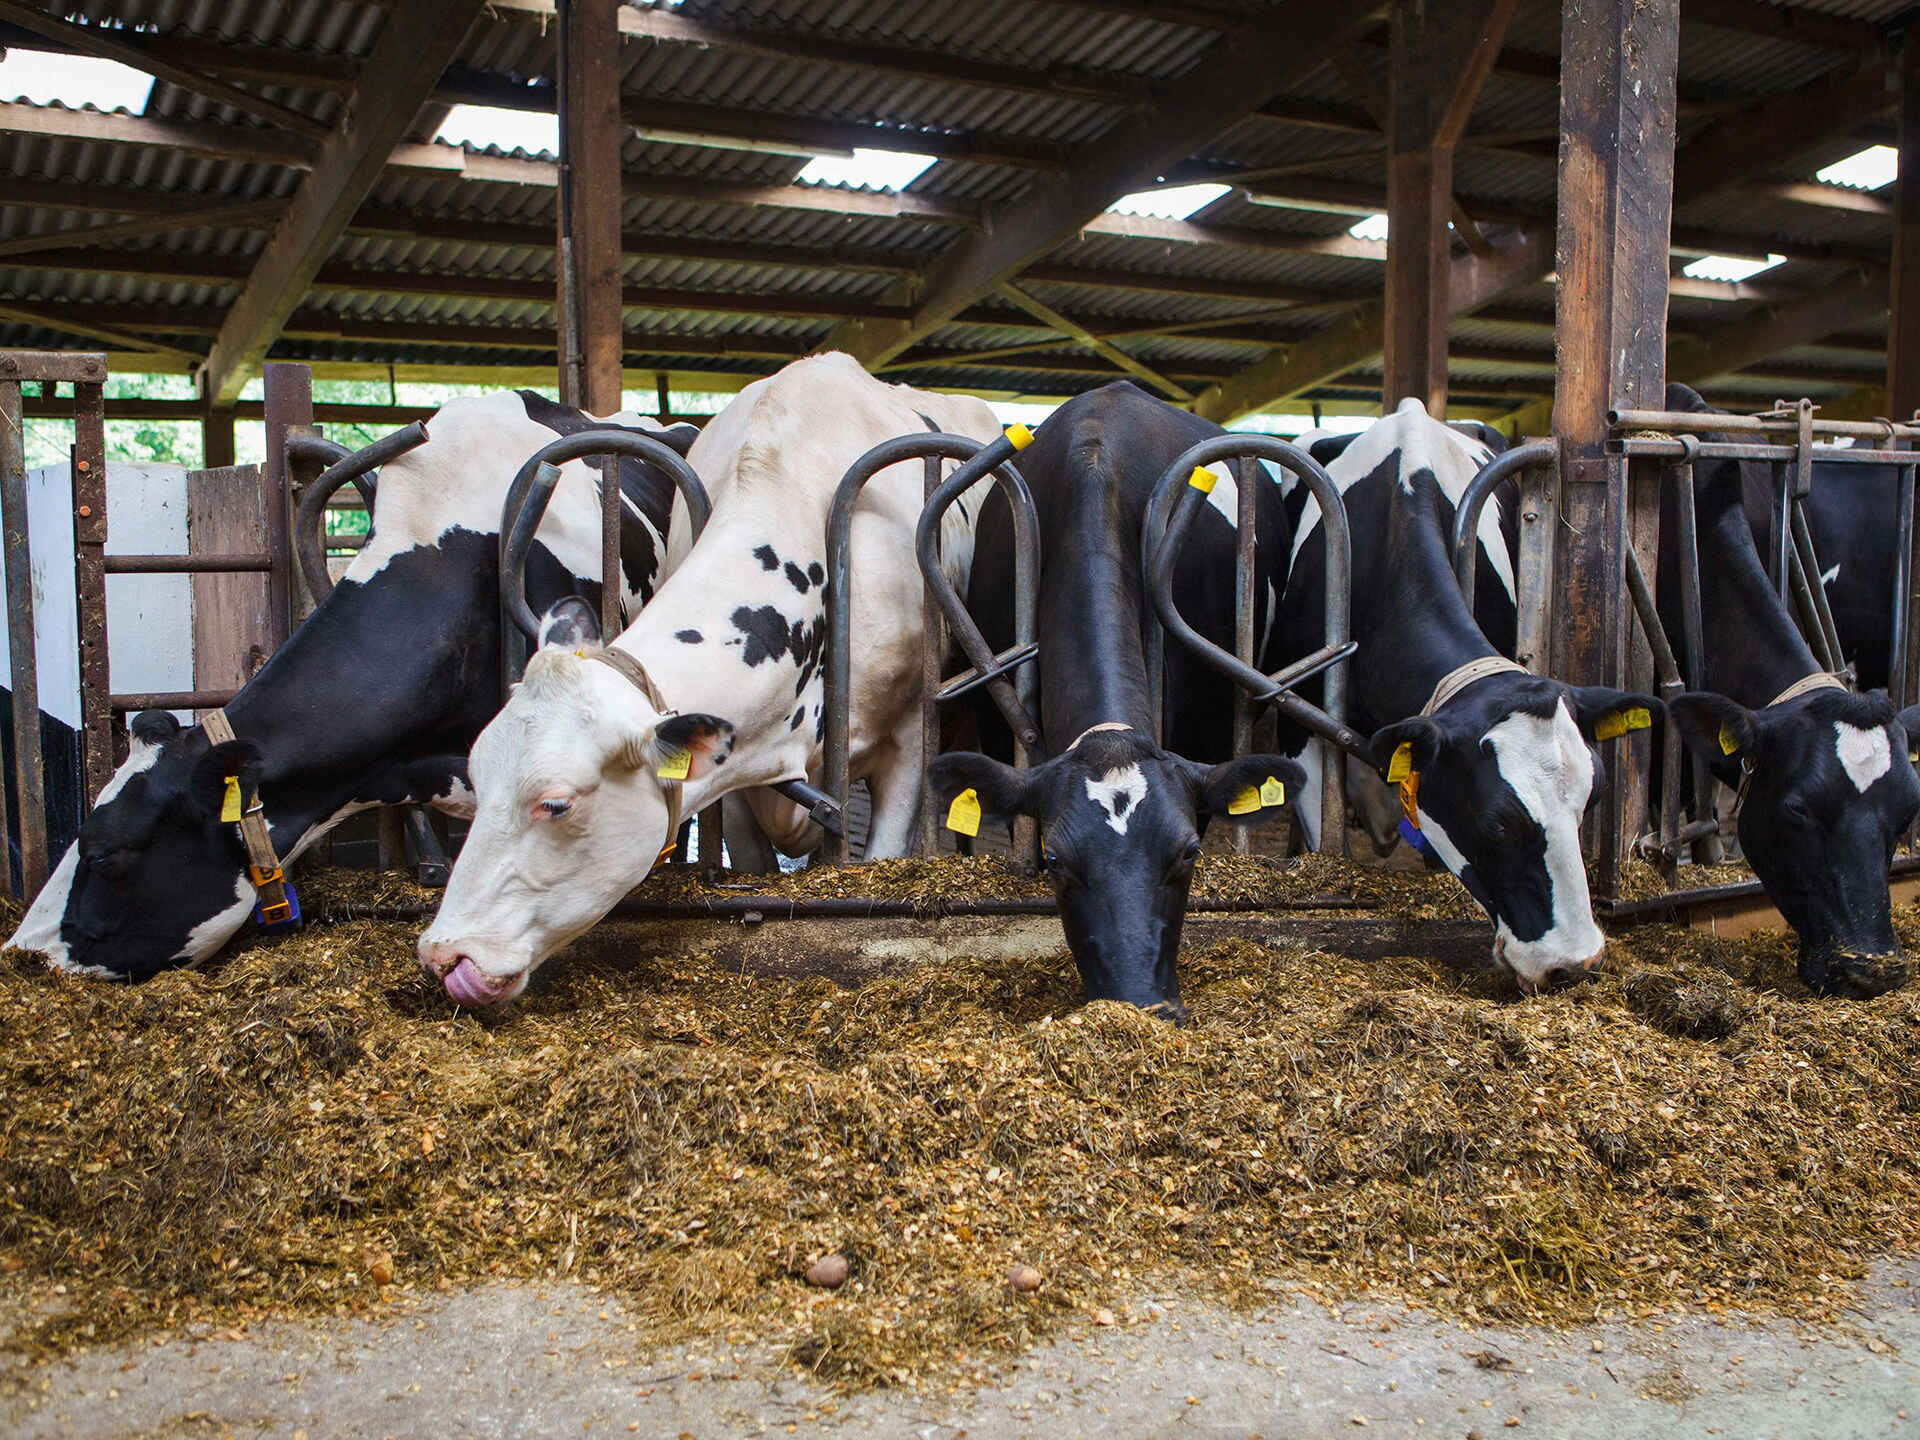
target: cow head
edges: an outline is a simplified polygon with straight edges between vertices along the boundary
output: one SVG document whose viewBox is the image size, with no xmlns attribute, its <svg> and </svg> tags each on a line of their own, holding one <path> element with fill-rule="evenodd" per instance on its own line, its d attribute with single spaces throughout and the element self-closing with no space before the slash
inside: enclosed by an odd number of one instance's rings
<svg viewBox="0 0 1920 1440">
<path fill-rule="evenodd" d="M 1920 814 L 1920 782 L 1909 759 L 1909 734 L 1920 736 L 1920 706 L 1897 715 L 1883 691 L 1858 695 L 1824 688 L 1760 710 L 1750 710 L 1718 694 L 1695 692 L 1677 697 L 1669 708 L 1691 748 L 1707 763 L 1718 780 L 1742 793 L 1737 826 L 1742 848 L 1772 902 L 1800 936 L 1799 974 L 1818 993 L 1865 998 L 1899 986 L 1907 978 L 1904 957 L 1892 930 L 1887 877 L 1896 842 Z"/>
<path fill-rule="evenodd" d="M 131 754 L 99 796 L 79 834 L 8 944 L 44 954 L 62 970 L 139 980 L 170 967 L 201 962 L 217 951 L 245 923 L 255 902 L 237 827 L 220 819 L 227 778 L 236 776 L 249 796 L 257 783 L 258 753 L 243 740 L 214 747 L 200 728 L 186 729 L 167 711 L 146 711 L 130 726 Z"/>
<path fill-rule="evenodd" d="M 568 645 L 551 645 L 536 652 L 507 704 L 478 737 L 468 763 L 476 812 L 437 915 L 418 945 L 420 963 L 462 1004 L 481 1007 L 513 999 L 544 960 L 596 923 L 647 871 L 673 834 L 684 793 L 688 816 L 696 809 L 692 796 L 728 759 L 735 731 L 729 722 L 707 714 L 660 715 L 618 672 Z"/>
<path fill-rule="evenodd" d="M 1418 778 L 1411 788 L 1420 840 L 1431 856 L 1459 879 L 1495 923 L 1494 960 L 1530 992 L 1554 979 L 1590 971 L 1601 959 L 1606 941 L 1592 913 L 1578 830 L 1601 770 L 1595 735 L 1615 733 L 1607 717 L 1659 713 L 1658 701 L 1603 687 L 1576 687 L 1524 674 L 1503 673 L 1479 679 L 1429 717 L 1416 717 L 1383 728 L 1371 740 L 1375 763 L 1392 781 L 1403 764 Z"/>
<path fill-rule="evenodd" d="M 942 755 L 929 768 L 929 788 L 943 815 L 965 791 L 974 791 L 982 817 L 1003 821 L 1024 814 L 1039 820 L 1043 864 L 1058 901 L 1066 937 L 1079 967 L 1086 998 L 1120 1000 L 1180 1021 L 1185 1017 L 1175 963 L 1194 866 L 1207 825 L 1216 818 L 1240 825 L 1278 816 L 1279 810 L 1259 801 L 1263 782 L 1299 786 L 1305 774 L 1294 761 L 1260 754 L 1208 767 L 1169 753 L 1136 730 L 1090 731 L 1060 757 L 1024 772 L 973 752 Z"/>
</svg>

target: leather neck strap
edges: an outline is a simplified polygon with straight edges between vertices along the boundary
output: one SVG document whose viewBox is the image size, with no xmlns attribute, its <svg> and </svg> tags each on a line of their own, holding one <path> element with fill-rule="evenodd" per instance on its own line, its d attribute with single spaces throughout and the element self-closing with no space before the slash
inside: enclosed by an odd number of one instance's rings
<svg viewBox="0 0 1920 1440">
<path fill-rule="evenodd" d="M 642 693 L 655 711 L 663 718 L 679 713 L 667 705 L 663 695 L 638 659 L 629 653 L 612 646 L 579 652 L 584 658 L 602 663 L 626 680 Z M 669 814 L 668 845 L 655 862 L 655 869 L 669 855 L 677 842 L 681 822 L 682 784 L 668 781 L 664 786 Z"/>
<path fill-rule="evenodd" d="M 1782 704 L 1816 690 L 1832 688 L 1845 690 L 1846 686 L 1840 679 L 1828 672 L 1817 672 L 1794 683 L 1768 703 L 1768 708 Z"/>
<path fill-rule="evenodd" d="M 283 869 L 272 843 L 257 790 L 251 797 L 242 796 L 238 825 L 249 856 L 249 874 L 258 896 L 260 921 L 265 924 L 285 923 L 292 918 Z M 236 736 L 222 708 L 204 714 L 201 724 L 210 742 L 216 746 L 233 742 Z"/>
<path fill-rule="evenodd" d="M 1504 657 L 1495 655 L 1477 658 L 1447 673 L 1437 684 L 1430 698 L 1419 714 L 1424 717 L 1430 717 L 1472 683 L 1495 674 L 1512 672 L 1527 673 L 1523 667 Z"/>
</svg>

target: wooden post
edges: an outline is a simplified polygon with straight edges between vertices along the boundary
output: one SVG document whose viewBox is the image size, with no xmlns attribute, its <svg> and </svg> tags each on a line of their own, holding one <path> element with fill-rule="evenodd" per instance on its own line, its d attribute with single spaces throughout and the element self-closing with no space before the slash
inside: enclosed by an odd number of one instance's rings
<svg viewBox="0 0 1920 1440">
<path fill-rule="evenodd" d="M 559 343 L 562 401 L 601 416 L 620 410 L 622 393 L 621 226 L 621 142 L 625 132 L 619 109 L 620 72 L 617 0 L 559 0 L 559 80 L 561 167 L 559 224 Z"/>
<path fill-rule="evenodd" d="M 72 455 L 75 555 L 76 614 L 79 632 L 80 708 L 84 733 L 85 798 L 89 809 L 117 767 L 115 731 L 111 707 L 105 583 L 105 553 L 108 535 L 103 364 L 101 380 L 74 385 L 75 438 Z"/>
<path fill-rule="evenodd" d="M 247 684 L 277 646 L 269 614 L 273 573 L 207 573 L 192 575 L 193 686 L 198 690 L 236 690 Z M 269 495 L 262 467 L 246 466 L 202 470 L 188 474 L 188 551 L 192 554 L 241 554 L 267 551 L 267 506 Z"/>
<path fill-rule="evenodd" d="M 237 453 L 235 429 L 235 412 L 231 409 L 217 409 L 209 405 L 203 414 L 201 423 L 203 444 L 202 467 L 208 470 L 228 468 L 235 465 Z"/>
<path fill-rule="evenodd" d="M 1910 28 L 1903 42 L 1899 72 L 1901 79 L 1898 122 L 1899 172 L 1895 187 L 1896 215 L 1892 263 L 1887 378 L 1889 417 L 1904 420 L 1920 410 L 1920 27 Z"/>
<path fill-rule="evenodd" d="M 1450 306 L 1452 183 L 1454 153 L 1482 84 L 1492 68 L 1517 0 L 1456 0 L 1444 6 L 1421 0 L 1398 0 L 1391 16 L 1389 66 L 1390 122 L 1388 177 L 1389 234 L 1385 294 L 1383 408 L 1389 410 L 1408 396 L 1420 399 L 1434 418 L 1444 417 L 1447 393 L 1447 334 Z"/>
<path fill-rule="evenodd" d="M 275 568 L 268 574 L 268 626 L 272 649 L 277 649 L 291 634 L 292 599 L 295 580 L 291 543 L 291 485 L 286 456 L 286 434 L 291 427 L 309 427 L 313 422 L 310 368 L 303 363 L 267 363 L 263 368 L 265 431 L 265 459 L 260 473 L 266 504 L 265 527 L 266 549 L 274 556 Z"/>
<path fill-rule="evenodd" d="M 1625 684 L 1651 690 L 1651 659 L 1643 638 L 1633 635 L 1624 584 L 1626 544 L 1633 544 L 1648 575 L 1657 573 L 1659 474 L 1656 466 L 1629 465 L 1604 455 L 1608 406 L 1659 408 L 1664 389 L 1668 265 L 1677 102 L 1678 0 L 1564 0 L 1562 32 L 1555 433 L 1560 447 L 1559 510 L 1550 593 L 1564 599 L 1551 619 L 1551 674 L 1576 684 Z M 1644 827 L 1650 750 L 1642 733 L 1614 745 L 1598 810 L 1599 897 L 1615 898 L 1626 849 Z"/>
</svg>

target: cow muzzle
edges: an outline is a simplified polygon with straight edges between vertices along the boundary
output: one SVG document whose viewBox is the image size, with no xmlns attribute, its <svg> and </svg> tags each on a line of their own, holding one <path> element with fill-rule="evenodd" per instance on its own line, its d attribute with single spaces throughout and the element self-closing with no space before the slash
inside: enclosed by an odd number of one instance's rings
<svg viewBox="0 0 1920 1440">
<path fill-rule="evenodd" d="M 1508 958 L 1503 934 L 1495 937 L 1494 958 L 1497 964 L 1513 976 L 1520 991 L 1527 995 L 1543 993 L 1589 978 L 1599 970 L 1605 958 L 1604 944 L 1589 955 L 1550 963 L 1533 974 L 1524 973 Z"/>
<path fill-rule="evenodd" d="M 466 1008 L 486 1008 L 506 1003 L 525 991 L 529 971 L 522 969 L 503 975 L 492 975 L 483 970 L 458 942 L 432 941 L 423 938 L 419 947 L 419 960 L 424 971 L 442 984 L 451 999 Z"/>
</svg>

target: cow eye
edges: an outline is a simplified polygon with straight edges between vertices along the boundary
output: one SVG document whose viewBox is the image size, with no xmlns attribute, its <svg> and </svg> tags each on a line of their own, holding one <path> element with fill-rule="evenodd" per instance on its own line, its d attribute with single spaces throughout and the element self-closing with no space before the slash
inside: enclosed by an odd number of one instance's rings
<svg viewBox="0 0 1920 1440">
<path fill-rule="evenodd" d="M 557 819 L 565 816 L 573 809 L 574 801 L 572 797 L 566 796 L 551 795 L 542 797 L 533 805 L 533 816 L 534 820 L 547 819 Z"/>
</svg>

